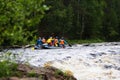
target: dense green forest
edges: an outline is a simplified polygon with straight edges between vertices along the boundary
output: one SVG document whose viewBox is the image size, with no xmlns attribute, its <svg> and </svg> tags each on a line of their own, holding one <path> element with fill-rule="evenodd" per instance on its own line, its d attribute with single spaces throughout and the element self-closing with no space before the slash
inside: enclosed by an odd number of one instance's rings
<svg viewBox="0 0 120 80">
<path fill-rule="evenodd" d="M 63 36 L 69 39 L 88 40 L 93 39 L 97 39 L 105 41 L 119 41 L 120 39 L 120 9 L 119 11 L 120 5 L 120 0 L 0 0 L 0 45 L 16 45 L 14 44 L 21 45 L 26 44 L 34 42 L 37 38 L 39 36 L 48 36 L 52 33 L 59 36 Z"/>
</svg>

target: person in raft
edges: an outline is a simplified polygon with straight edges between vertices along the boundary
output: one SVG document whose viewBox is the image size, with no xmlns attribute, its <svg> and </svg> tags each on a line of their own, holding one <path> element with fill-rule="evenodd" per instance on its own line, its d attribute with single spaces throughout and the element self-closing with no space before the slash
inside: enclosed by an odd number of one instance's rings
<svg viewBox="0 0 120 80">
<path fill-rule="evenodd" d="M 64 37 L 62 37 L 59 41 L 60 47 L 65 48 L 65 44 L 67 44 L 67 43 L 64 39 Z"/>
<path fill-rule="evenodd" d="M 53 45 L 52 40 L 53 42 L 53 38 L 51 37 L 47 39 L 48 46 L 52 46 Z"/>
<path fill-rule="evenodd" d="M 42 46 L 42 42 L 41 37 L 39 37 L 36 43 L 35 49 L 36 48 L 41 48 Z"/>
</svg>

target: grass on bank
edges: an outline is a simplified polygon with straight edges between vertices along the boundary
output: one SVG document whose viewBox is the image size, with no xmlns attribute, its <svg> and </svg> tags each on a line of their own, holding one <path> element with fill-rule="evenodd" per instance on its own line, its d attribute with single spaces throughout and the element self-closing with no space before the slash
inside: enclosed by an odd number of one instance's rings
<svg viewBox="0 0 120 80">
<path fill-rule="evenodd" d="M 77 44 L 90 43 L 100 43 L 105 41 L 98 39 L 91 39 L 89 40 L 68 40 L 66 41 L 70 44 Z"/>
<path fill-rule="evenodd" d="M 9 77 L 14 75 L 18 76 L 16 75 L 20 75 L 15 71 L 17 70 L 17 66 L 19 66 L 15 63 L 14 63 L 7 61 L 3 61 L 1 62 L 0 63 L 0 77 Z"/>
<path fill-rule="evenodd" d="M 7 79 L 11 77 L 18 77 L 22 78 L 23 76 L 30 77 L 35 77 L 41 79 L 39 80 L 44 80 L 44 75 L 40 74 L 42 73 L 38 74 L 33 70 L 29 71 L 31 72 L 26 73 L 19 71 L 18 68 L 19 65 L 18 64 L 7 61 L 1 61 L 0 64 L 0 80 L 3 79 Z M 61 76 L 66 80 L 73 80 L 72 77 L 73 74 L 70 74 L 70 76 L 67 72 L 69 71 L 63 72 L 61 70 L 57 69 L 56 68 L 54 74 L 52 73 L 55 77 L 60 77 Z M 51 68 L 50 72 L 52 70 Z M 47 71 L 47 68 L 46 69 Z"/>
</svg>

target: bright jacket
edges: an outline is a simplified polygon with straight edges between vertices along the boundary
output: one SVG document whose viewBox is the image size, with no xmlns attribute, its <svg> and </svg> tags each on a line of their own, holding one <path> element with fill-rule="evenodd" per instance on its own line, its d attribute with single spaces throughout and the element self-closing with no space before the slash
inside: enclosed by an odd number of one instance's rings
<svg viewBox="0 0 120 80">
<path fill-rule="evenodd" d="M 50 37 L 47 41 L 47 43 L 51 43 L 53 39 L 51 38 Z"/>
<path fill-rule="evenodd" d="M 62 45 L 65 44 L 64 40 L 60 40 L 60 44 Z"/>
<path fill-rule="evenodd" d="M 41 39 L 38 39 L 37 41 L 37 45 L 42 45 L 42 43 Z"/>
</svg>

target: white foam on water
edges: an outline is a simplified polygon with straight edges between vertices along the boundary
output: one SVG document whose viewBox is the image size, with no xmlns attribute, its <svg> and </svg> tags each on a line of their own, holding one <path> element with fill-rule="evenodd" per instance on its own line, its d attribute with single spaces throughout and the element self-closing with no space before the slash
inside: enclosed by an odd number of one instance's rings
<svg viewBox="0 0 120 80">
<path fill-rule="evenodd" d="M 92 45 L 94 46 L 88 46 L 78 45 L 71 47 L 73 48 L 60 49 L 56 49 L 38 50 L 33 50 L 29 48 L 28 49 L 20 50 L 22 49 L 10 50 L 14 53 L 21 53 L 19 57 L 19 61 L 28 62 L 30 65 L 39 67 L 40 66 L 44 66 L 45 63 L 50 62 L 52 63 L 50 65 L 57 68 L 62 70 L 63 71 L 68 71 L 68 70 L 72 72 L 73 74 L 77 79 L 78 80 L 120 80 L 120 70 L 116 69 L 119 68 L 120 68 L 120 45 L 106 45 L 102 43 L 103 44 Z M 103 67 L 106 65 L 109 67 L 107 68 Z M 113 66 L 109 68 L 110 65 L 112 65 Z"/>
</svg>

